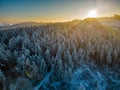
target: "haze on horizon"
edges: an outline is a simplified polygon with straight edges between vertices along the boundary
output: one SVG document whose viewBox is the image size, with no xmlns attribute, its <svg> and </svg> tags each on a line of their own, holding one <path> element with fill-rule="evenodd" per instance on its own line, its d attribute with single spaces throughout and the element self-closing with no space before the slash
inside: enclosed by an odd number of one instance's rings
<svg viewBox="0 0 120 90">
<path fill-rule="evenodd" d="M 120 14 L 120 0 L 0 0 L 0 23 L 10 23 L 27 22 L 31 21 L 38 22 L 53 22 L 57 21 L 59 22 L 63 21 L 67 21 L 75 19 L 79 19 L 86 18 L 91 10 L 96 10 L 97 14 L 97 17 L 108 16 L 110 16 L 114 14 Z"/>
</svg>

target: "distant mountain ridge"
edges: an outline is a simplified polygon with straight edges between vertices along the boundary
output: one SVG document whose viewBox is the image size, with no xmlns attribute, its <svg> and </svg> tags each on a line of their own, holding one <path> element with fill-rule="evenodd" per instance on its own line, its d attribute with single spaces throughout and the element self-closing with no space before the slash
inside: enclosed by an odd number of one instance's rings
<svg viewBox="0 0 120 90">
<path fill-rule="evenodd" d="M 78 27 L 85 28 L 89 27 L 87 28 L 92 28 L 92 26 L 96 27 L 96 28 L 100 26 L 104 26 L 112 28 L 113 28 L 117 29 L 115 28 L 119 29 L 120 27 L 120 20 L 116 18 L 112 17 L 103 17 L 99 18 L 86 18 L 82 20 L 76 20 L 65 22 L 62 23 L 68 23 L 73 26 Z M 48 23 L 43 23 L 39 22 L 41 23 L 37 22 L 24 22 L 22 23 L 12 24 L 12 25 L 5 23 L 0 23 L 0 29 L 6 29 L 13 28 L 24 27 L 28 27 L 35 26 L 44 25 Z M 53 22 L 56 23 L 60 23 L 58 22 Z"/>
<path fill-rule="evenodd" d="M 10 26 L 10 24 L 4 23 L 0 23 L 0 27 Z"/>
<path fill-rule="evenodd" d="M 14 24 L 11 26 L 15 27 L 13 26 L 17 27 L 15 26 L 20 27 L 25 27 L 29 26 L 40 25 L 42 23 L 32 22 L 24 22 L 22 23 Z"/>
<path fill-rule="evenodd" d="M 22 22 L 24 23 L 12 24 L 13 25 L 7 24 L 1 25 L 0 28 L 3 29 L 15 28 L 22 27 L 28 27 L 32 26 L 41 25 L 43 23 L 31 22 Z"/>
</svg>

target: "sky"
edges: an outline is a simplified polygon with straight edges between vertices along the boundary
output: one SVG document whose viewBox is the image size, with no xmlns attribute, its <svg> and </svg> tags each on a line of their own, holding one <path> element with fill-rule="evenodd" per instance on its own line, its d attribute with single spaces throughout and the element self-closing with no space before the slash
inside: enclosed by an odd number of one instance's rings
<svg viewBox="0 0 120 90">
<path fill-rule="evenodd" d="M 98 18 L 99 17 L 106 16 L 110 16 L 114 14 L 120 14 L 120 0 L 0 0 L 0 23 L 10 23 L 27 22 L 31 21 L 40 22 L 54 22 L 69 21 L 75 19 L 82 19 L 87 17 L 88 13 L 92 10 L 96 10 Z"/>
</svg>

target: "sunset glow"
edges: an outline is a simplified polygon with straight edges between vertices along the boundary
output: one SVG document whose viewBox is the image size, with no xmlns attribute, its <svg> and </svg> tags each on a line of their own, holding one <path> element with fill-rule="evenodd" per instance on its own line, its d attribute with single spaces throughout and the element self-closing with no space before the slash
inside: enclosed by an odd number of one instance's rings
<svg viewBox="0 0 120 90">
<path fill-rule="evenodd" d="M 97 17 L 97 11 L 96 10 L 92 10 L 88 13 L 88 17 L 95 17 L 93 18 Z"/>
<path fill-rule="evenodd" d="M 73 0 L 75 1 L 71 0 L 0 0 L 0 23 L 11 23 L 28 22 L 32 21 L 39 22 L 59 22 L 70 21 L 76 19 L 83 19 L 87 17 L 98 17 L 110 16 L 116 14 L 120 14 L 120 0 Z"/>
</svg>

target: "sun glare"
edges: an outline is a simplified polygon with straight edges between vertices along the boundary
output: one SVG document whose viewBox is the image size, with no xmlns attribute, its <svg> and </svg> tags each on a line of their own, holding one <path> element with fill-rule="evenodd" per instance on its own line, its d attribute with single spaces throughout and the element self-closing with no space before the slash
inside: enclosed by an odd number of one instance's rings
<svg viewBox="0 0 120 90">
<path fill-rule="evenodd" d="M 96 10 L 92 10 L 88 13 L 88 17 L 95 17 L 93 18 L 97 17 L 97 13 Z"/>
</svg>

